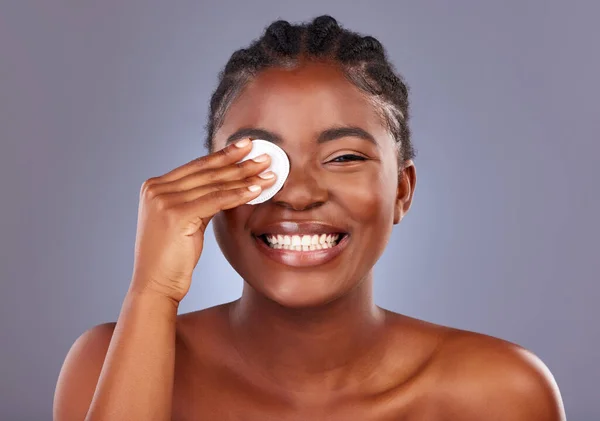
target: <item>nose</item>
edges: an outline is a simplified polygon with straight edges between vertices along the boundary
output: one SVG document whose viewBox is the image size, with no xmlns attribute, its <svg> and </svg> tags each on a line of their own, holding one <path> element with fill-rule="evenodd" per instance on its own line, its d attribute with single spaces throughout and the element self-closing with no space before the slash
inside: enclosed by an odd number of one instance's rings
<svg viewBox="0 0 600 421">
<path fill-rule="evenodd" d="M 323 178 L 319 176 L 317 168 L 309 168 L 309 164 L 305 165 L 291 165 L 289 175 L 280 191 L 272 199 L 275 204 L 296 211 L 301 211 L 311 209 L 323 205 L 328 199 L 328 191 L 325 185 Z"/>
</svg>

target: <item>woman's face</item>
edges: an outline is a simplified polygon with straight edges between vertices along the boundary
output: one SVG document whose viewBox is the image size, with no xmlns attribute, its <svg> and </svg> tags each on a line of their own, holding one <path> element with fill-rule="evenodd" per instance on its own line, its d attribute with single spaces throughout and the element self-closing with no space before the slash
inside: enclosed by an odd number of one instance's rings
<svg viewBox="0 0 600 421">
<path fill-rule="evenodd" d="M 275 141 L 289 155 L 290 173 L 283 187 L 270 201 L 257 205 L 246 205 L 218 213 L 213 220 L 216 238 L 227 260 L 246 282 L 259 293 L 284 306 L 297 308 L 323 305 L 349 292 L 368 276 L 387 244 L 393 225 L 398 222 L 409 208 L 415 183 L 415 174 L 412 162 L 400 174 L 394 142 L 377 111 L 360 90 L 350 83 L 336 66 L 316 63 L 304 63 L 293 70 L 267 69 L 245 87 L 228 111 L 223 124 L 214 137 L 214 150 L 222 149 L 229 140 L 241 138 L 234 134 L 243 130 L 249 137 Z M 326 240 L 308 250 L 296 250 L 285 243 L 313 239 L 315 235 Z M 281 246 L 270 244 L 275 237 Z M 331 129 L 348 129 L 336 132 Z M 257 130 L 253 135 L 248 129 Z M 338 233 L 338 242 L 333 241 Z"/>
</svg>

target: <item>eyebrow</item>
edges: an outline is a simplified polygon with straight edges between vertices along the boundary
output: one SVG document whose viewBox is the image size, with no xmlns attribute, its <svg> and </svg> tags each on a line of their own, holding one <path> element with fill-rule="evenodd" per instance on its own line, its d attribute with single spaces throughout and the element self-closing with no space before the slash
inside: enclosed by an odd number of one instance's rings
<svg viewBox="0 0 600 421">
<path fill-rule="evenodd" d="M 341 138 L 346 137 L 356 137 L 371 142 L 378 147 L 378 143 L 372 135 L 362 128 L 355 126 L 341 126 L 328 129 L 320 133 L 317 139 L 317 143 L 321 144 Z M 261 139 L 280 145 L 284 142 L 280 135 L 264 129 L 250 127 L 246 127 L 238 130 L 227 138 L 226 145 L 246 137 L 250 137 L 256 139 Z"/>
</svg>

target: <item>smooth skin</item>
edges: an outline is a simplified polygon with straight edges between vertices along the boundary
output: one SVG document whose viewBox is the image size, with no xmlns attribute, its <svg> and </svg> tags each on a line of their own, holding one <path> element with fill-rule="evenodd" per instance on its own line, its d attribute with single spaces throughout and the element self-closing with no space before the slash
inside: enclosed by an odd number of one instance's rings
<svg viewBox="0 0 600 421">
<path fill-rule="evenodd" d="M 496 338 L 425 322 L 380 308 L 373 303 L 373 266 L 385 249 L 394 225 L 399 223 L 410 208 L 416 184 L 415 164 L 410 160 L 399 165 L 395 145 L 375 107 L 332 63 L 303 62 L 293 70 L 269 69 L 258 75 L 234 101 L 214 139 L 215 152 L 145 183 L 141 191 L 134 273 L 118 322 L 94 327 L 77 339 L 67 356 L 56 385 L 54 421 L 161 420 L 321 420 L 492 421 L 562 421 L 566 419 L 558 387 L 548 369 L 534 354 L 516 345 Z M 335 259 L 319 265 L 299 268 L 273 261 L 258 248 L 254 234 L 264 227 L 285 221 L 316 221 L 342 228 L 350 234 L 345 248 Z M 178 305 L 189 289 L 192 274 L 202 251 L 204 230 L 211 219 L 218 242 L 226 258 L 245 281 L 242 297 L 234 302 L 177 316 Z M 250 161 L 236 164 L 251 148 L 233 143 L 248 133 L 247 129 L 262 130 L 250 136 L 276 139 L 290 158 L 291 172 L 283 188 L 270 201 L 254 206 L 244 204 L 259 194 L 248 190 L 249 185 L 269 186 L 275 180 L 258 177 L 270 164 Z M 357 135 L 331 136 L 322 142 L 324 132 L 337 127 L 361 128 L 372 140 Z"/>
</svg>

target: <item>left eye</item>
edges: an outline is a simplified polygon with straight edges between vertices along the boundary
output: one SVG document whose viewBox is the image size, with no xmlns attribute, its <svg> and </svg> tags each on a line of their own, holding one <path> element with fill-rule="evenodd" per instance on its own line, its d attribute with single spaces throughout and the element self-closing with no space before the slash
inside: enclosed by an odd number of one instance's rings
<svg viewBox="0 0 600 421">
<path fill-rule="evenodd" d="M 367 159 L 365 157 L 353 154 L 347 154 L 336 157 L 329 162 L 335 162 L 340 163 L 354 161 L 363 161 Z"/>
</svg>

